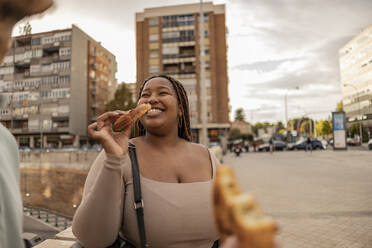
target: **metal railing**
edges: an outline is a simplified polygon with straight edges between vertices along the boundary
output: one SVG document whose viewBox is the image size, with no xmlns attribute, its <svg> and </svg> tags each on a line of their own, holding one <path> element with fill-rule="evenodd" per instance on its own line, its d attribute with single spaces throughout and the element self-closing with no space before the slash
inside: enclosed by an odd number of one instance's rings
<svg viewBox="0 0 372 248">
<path fill-rule="evenodd" d="M 68 216 L 58 213 L 54 211 L 42 208 L 30 206 L 24 206 L 23 211 L 23 212 L 55 227 L 61 230 L 63 230 L 71 226 L 72 222 L 72 218 Z"/>
</svg>

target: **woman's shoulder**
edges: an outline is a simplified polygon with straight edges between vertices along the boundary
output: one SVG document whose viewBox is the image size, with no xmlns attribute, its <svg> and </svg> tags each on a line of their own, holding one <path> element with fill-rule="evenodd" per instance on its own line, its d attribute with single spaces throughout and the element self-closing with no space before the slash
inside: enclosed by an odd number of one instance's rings
<svg viewBox="0 0 372 248">
<path fill-rule="evenodd" d="M 187 142 L 188 150 L 191 152 L 200 156 L 208 156 L 209 158 L 209 152 L 208 148 L 201 144 L 191 142 Z"/>
</svg>

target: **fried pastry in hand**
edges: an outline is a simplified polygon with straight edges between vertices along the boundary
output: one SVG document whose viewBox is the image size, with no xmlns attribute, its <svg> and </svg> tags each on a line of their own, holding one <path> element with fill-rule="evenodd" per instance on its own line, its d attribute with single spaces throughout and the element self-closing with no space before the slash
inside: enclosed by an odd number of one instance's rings
<svg viewBox="0 0 372 248">
<path fill-rule="evenodd" d="M 217 226 L 220 233 L 221 241 L 223 242 L 230 236 L 235 236 L 239 239 L 239 248 L 275 248 L 275 233 L 277 232 L 278 228 L 272 218 L 264 215 L 264 214 L 255 201 L 252 195 L 242 192 L 238 184 L 232 168 L 225 166 L 221 166 L 217 171 L 213 194 L 215 215 Z"/>
</svg>

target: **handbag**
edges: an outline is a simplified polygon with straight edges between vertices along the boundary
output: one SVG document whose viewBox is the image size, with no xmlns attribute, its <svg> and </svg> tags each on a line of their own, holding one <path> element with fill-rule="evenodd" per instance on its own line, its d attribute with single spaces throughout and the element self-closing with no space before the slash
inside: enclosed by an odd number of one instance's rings
<svg viewBox="0 0 372 248">
<path fill-rule="evenodd" d="M 148 247 L 146 240 L 144 220 L 144 208 L 143 210 L 144 205 L 141 192 L 140 175 L 138 164 L 138 161 L 136 153 L 136 149 L 135 144 L 129 143 L 128 147 L 129 155 L 131 160 L 132 168 L 133 183 L 134 199 L 134 209 L 136 210 L 137 220 L 140 238 L 140 247 L 143 248 Z M 124 239 L 119 235 L 118 236 L 114 243 L 106 248 L 137 248 L 128 241 Z"/>
<path fill-rule="evenodd" d="M 144 213 L 143 208 L 144 206 L 142 198 L 140 180 L 140 176 L 135 146 L 130 142 L 128 146 L 129 155 L 131 160 L 132 168 L 133 183 L 134 197 L 134 207 L 136 211 L 138 225 L 140 237 L 140 247 L 143 248 L 149 247 L 147 246 L 146 239 L 144 221 Z M 133 244 L 128 241 L 123 239 L 119 234 L 114 243 L 105 248 L 137 248 Z M 78 241 L 73 244 L 72 248 L 84 248 Z"/>
</svg>

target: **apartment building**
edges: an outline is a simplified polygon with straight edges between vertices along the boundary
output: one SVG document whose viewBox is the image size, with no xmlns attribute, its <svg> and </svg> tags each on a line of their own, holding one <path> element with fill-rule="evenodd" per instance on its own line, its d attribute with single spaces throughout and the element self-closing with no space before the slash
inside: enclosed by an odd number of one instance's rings
<svg viewBox="0 0 372 248">
<path fill-rule="evenodd" d="M 135 83 L 126 83 L 126 86 L 129 92 L 130 92 L 132 96 L 132 100 L 135 104 L 137 101 L 138 94 L 137 91 L 137 84 Z M 124 83 L 123 81 L 122 83 Z"/>
<path fill-rule="evenodd" d="M 9 102 L 5 108 L 0 110 L 0 122 L 12 132 L 21 146 L 40 147 L 59 147 L 67 145 L 79 145 L 87 140 L 87 126 L 101 114 L 104 106 L 113 96 L 117 83 L 115 76 L 117 69 L 115 57 L 100 44 L 76 26 L 73 25 L 71 29 L 58 30 L 14 37 L 12 47 L 6 56 L 0 68 L 0 94 L 8 96 Z"/>
<path fill-rule="evenodd" d="M 344 110 L 346 114 L 347 126 L 350 127 L 352 123 L 357 123 L 361 121 L 363 125 L 372 136 L 372 25 L 370 25 L 339 50 L 339 56 L 341 80 L 341 84 L 343 99 Z"/>
<path fill-rule="evenodd" d="M 147 77 L 157 74 L 167 74 L 179 80 L 185 88 L 188 94 L 190 106 L 191 126 L 194 140 L 198 140 L 201 125 L 200 70 L 200 51 L 199 22 L 200 4 L 188 4 L 182 5 L 144 9 L 144 12 L 136 14 L 137 89 Z M 225 5 L 215 5 L 211 2 L 203 4 L 204 39 L 206 64 L 206 79 L 208 135 L 210 140 L 217 141 L 226 131 L 230 127 L 229 120 L 229 109 L 227 63 L 226 28 L 225 23 Z"/>
</svg>

